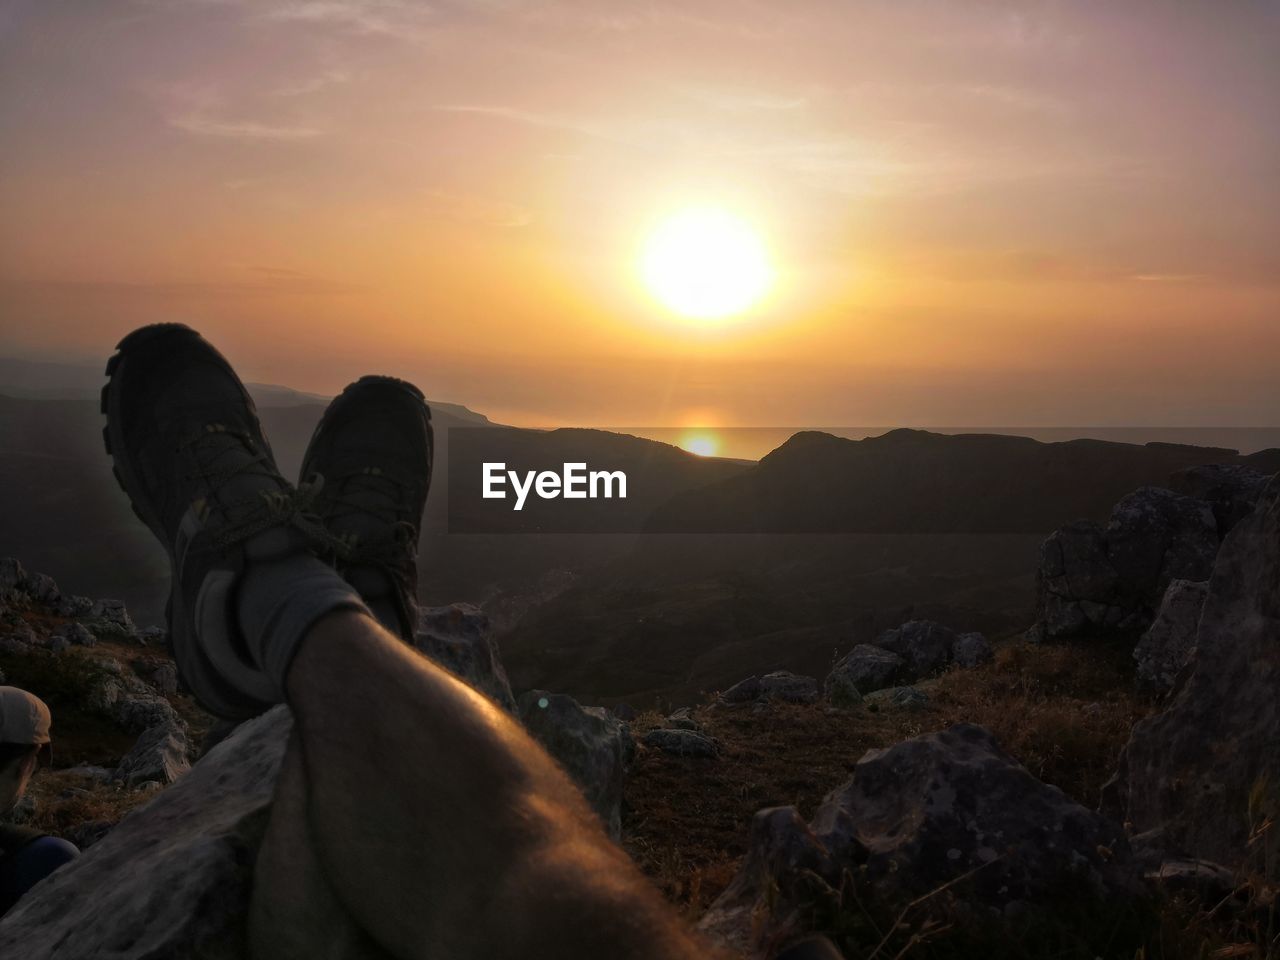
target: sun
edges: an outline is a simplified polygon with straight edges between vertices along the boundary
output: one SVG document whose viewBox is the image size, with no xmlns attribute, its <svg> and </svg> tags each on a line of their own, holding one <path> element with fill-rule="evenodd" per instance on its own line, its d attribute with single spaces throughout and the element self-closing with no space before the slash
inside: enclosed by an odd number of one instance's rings
<svg viewBox="0 0 1280 960">
<path fill-rule="evenodd" d="M 673 312 L 690 319 L 715 320 L 740 314 L 758 302 L 768 291 L 773 281 L 773 271 L 766 248 L 758 232 L 746 221 L 722 209 L 709 207 L 683 209 L 659 223 L 645 241 L 641 267 L 645 285 L 655 298 Z"/>
<path fill-rule="evenodd" d="M 715 437 L 706 433 L 695 433 L 684 436 L 680 443 L 682 448 L 696 455 L 704 457 L 714 456 L 719 448 L 719 444 Z"/>
</svg>

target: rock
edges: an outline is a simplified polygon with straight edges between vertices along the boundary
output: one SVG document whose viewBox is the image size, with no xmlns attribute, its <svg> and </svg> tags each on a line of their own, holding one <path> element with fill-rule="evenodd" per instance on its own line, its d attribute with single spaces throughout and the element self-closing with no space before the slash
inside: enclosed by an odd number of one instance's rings
<svg viewBox="0 0 1280 960">
<path fill-rule="evenodd" d="M 27 580 L 27 574 L 20 561 L 13 557 L 0 558 L 0 599 L 7 601 L 16 599 L 15 595 L 25 592 L 23 588 Z"/>
<path fill-rule="evenodd" d="M 256 850 L 260 843 L 291 724 L 290 712 L 282 705 L 246 723 L 193 767 L 189 774 L 126 817 L 101 840 L 32 890 L 0 920 L 0 956 L 20 956 L 27 960 L 87 960 L 108 954 L 118 960 L 149 957 L 199 957 L 203 960 L 240 960 L 248 954 L 244 930 Z"/>
<path fill-rule="evenodd" d="M 670 728 L 692 730 L 696 731 L 700 729 L 700 725 L 694 717 L 690 707 L 684 707 L 677 710 L 665 719 L 665 725 Z"/>
<path fill-rule="evenodd" d="M 978 632 L 968 632 L 957 635 L 952 653 L 954 663 L 961 668 L 973 668 L 989 662 L 993 659 L 994 654 L 990 644 L 986 639 L 984 635 Z"/>
<path fill-rule="evenodd" d="M 124 604 L 120 600 L 102 599 L 94 602 L 88 616 L 97 632 L 112 634 L 125 638 L 134 638 L 138 631 L 129 616 Z"/>
<path fill-rule="evenodd" d="M 145 731 L 157 726 L 174 725 L 182 725 L 182 721 L 177 715 L 170 703 L 162 697 L 151 695 L 132 696 L 126 695 L 117 699 L 109 711 L 110 715 L 128 731 Z"/>
<path fill-rule="evenodd" d="M 699 732 L 679 729 L 655 729 L 646 734 L 643 740 L 644 745 L 675 756 L 712 758 L 719 755 L 720 747 L 717 741 Z"/>
<path fill-rule="evenodd" d="M 172 660 L 149 660 L 135 663 L 135 669 L 145 682 L 162 695 L 171 696 L 178 693 L 178 675 L 176 665 Z"/>
<path fill-rule="evenodd" d="M 46 574 L 32 574 L 27 577 L 23 590 L 31 599 L 47 606 L 52 606 L 57 604 L 61 598 L 58 586 L 52 577 Z"/>
<path fill-rule="evenodd" d="M 96 636 L 81 623 L 73 621 L 66 624 L 57 632 L 56 636 L 63 638 L 71 645 L 88 646 L 95 646 L 98 641 Z"/>
<path fill-rule="evenodd" d="M 1162 712 L 1138 722 L 1121 756 L 1116 776 L 1103 789 L 1103 808 L 1113 816 L 1131 823 L 1133 833 L 1158 833 L 1164 849 L 1185 857 L 1208 860 L 1233 869 L 1247 864 L 1280 874 L 1280 832 L 1273 829 L 1249 846 L 1254 828 L 1280 815 L 1280 651 L 1280 481 L 1273 479 L 1258 501 L 1255 510 L 1228 534 L 1213 570 L 1199 623 L 1193 669 Z"/>
<path fill-rule="evenodd" d="M 489 619 L 479 608 L 471 604 L 457 603 L 448 606 L 425 608 L 420 612 L 419 627 L 414 637 L 413 646 L 434 661 L 487 696 L 510 713 L 516 713 L 516 703 L 493 636 Z"/>
<path fill-rule="evenodd" d="M 725 703 L 744 703 L 756 700 L 761 696 L 762 688 L 760 678 L 756 676 L 751 676 L 735 684 L 728 689 L 719 694 L 719 700 Z"/>
<path fill-rule="evenodd" d="M 805 704 L 816 702 L 819 695 L 817 680 L 812 677 L 802 676 L 786 671 L 775 671 L 760 677 L 760 692 L 758 696 L 763 699 Z"/>
<path fill-rule="evenodd" d="M 627 726 L 602 708 L 582 707 L 570 696 L 535 690 L 524 693 L 518 700 L 519 717 L 529 731 L 577 784 L 613 839 L 619 839 L 621 832 L 621 805 L 625 766 L 629 749 L 634 749 Z"/>
<path fill-rule="evenodd" d="M 167 632 L 164 627 L 154 626 L 149 626 L 139 631 L 136 638 L 139 644 L 144 646 L 159 645 L 163 645 L 167 638 Z"/>
<path fill-rule="evenodd" d="M 0 625 L 4 640 L 10 641 L 11 646 L 7 648 L 7 652 L 25 652 L 17 649 L 18 646 L 25 647 L 40 646 L 44 645 L 44 641 L 38 636 L 30 625 L 23 619 L 19 617 L 15 621 L 8 624 Z"/>
<path fill-rule="evenodd" d="M 861 702 L 863 695 L 892 685 L 905 668 L 905 662 L 897 654 L 874 645 L 859 644 L 837 662 L 824 681 L 824 693 L 834 703 L 851 704 Z"/>
<path fill-rule="evenodd" d="M 1219 544 L 1218 524 L 1209 503 L 1157 487 L 1143 487 L 1118 502 L 1105 529 L 1089 521 L 1079 521 L 1054 532 L 1042 545 L 1037 598 L 1038 624 L 1036 634 L 1039 639 L 1061 639 L 1094 634 L 1138 634 L 1149 626 L 1172 579 L 1205 580 L 1212 566 Z"/>
<path fill-rule="evenodd" d="M 1208 591 L 1208 581 L 1173 580 L 1169 585 L 1155 620 L 1139 640 L 1132 654 L 1137 663 L 1137 678 L 1139 685 L 1153 692 L 1166 695 L 1173 689 L 1176 678 L 1194 655 L 1198 624 Z"/>
<path fill-rule="evenodd" d="M 928 706 L 929 700 L 927 695 L 914 687 L 906 686 L 901 686 L 873 692 L 864 698 L 868 705 L 879 707 L 892 707 L 908 710 L 921 710 Z"/>
<path fill-rule="evenodd" d="M 956 634 L 948 628 L 931 620 L 912 620 L 884 633 L 876 640 L 874 645 L 902 657 L 905 664 L 902 679 L 911 680 L 919 679 L 940 671 L 950 662 Z"/>
<path fill-rule="evenodd" d="M 1149 611 L 1155 612 L 1172 579 L 1207 580 L 1210 574 L 1219 545 L 1217 526 L 1211 507 L 1203 501 L 1154 487 L 1143 487 L 1123 498 L 1114 508 L 1106 530 L 1108 556 L 1119 577 Z"/>
<path fill-rule="evenodd" d="M 1058 639 L 1076 636 L 1091 627 L 1114 628 L 1134 614 L 1124 597 L 1119 578 L 1107 555 L 1106 544 L 1102 529 L 1092 521 L 1078 521 L 1052 533 L 1042 545 L 1038 574 L 1038 621 L 1045 639 Z"/>
<path fill-rule="evenodd" d="M 757 956 L 763 945 L 814 900 L 814 885 L 838 889 L 847 875 L 866 887 L 859 892 L 892 911 L 969 874 L 950 888 L 948 896 L 983 909 L 969 916 L 1015 915 L 1038 909 L 1051 918 L 1067 897 L 1101 905 L 1132 902 L 1144 891 L 1121 827 L 1038 780 L 1001 749 L 985 728 L 964 724 L 867 753 L 856 765 L 851 780 L 828 795 L 807 827 L 792 807 L 760 811 L 753 825 L 751 847 L 735 879 L 710 908 L 699 926 L 744 954 Z M 956 911 L 949 919 L 961 921 L 966 914 Z"/>
<path fill-rule="evenodd" d="M 49 641 L 49 649 L 54 653 L 61 653 L 70 648 L 71 645 L 64 635 L 56 635 Z"/>
<path fill-rule="evenodd" d="M 123 781 L 127 787 L 135 787 L 147 780 L 169 785 L 190 770 L 189 756 L 191 748 L 185 727 L 175 716 L 172 721 L 155 725 L 143 732 L 115 771 L 114 778 Z"/>
<path fill-rule="evenodd" d="M 808 891 L 801 883 L 809 877 L 832 878 L 838 871 L 829 853 L 809 829 L 794 807 L 773 807 L 758 811 L 752 821 L 746 857 L 731 883 L 714 902 L 698 923 L 698 928 L 736 957 L 759 957 L 774 925 L 769 909 L 784 904 L 803 904 L 808 898 Z"/>
<path fill-rule="evenodd" d="M 56 611 L 60 616 L 80 618 L 89 616 L 93 608 L 94 603 L 91 599 L 83 596 L 76 595 L 74 596 L 63 596 L 57 604 Z"/>
<path fill-rule="evenodd" d="M 1270 479 L 1267 475 L 1242 465 L 1216 464 L 1191 467 L 1174 473 L 1170 479 L 1170 487 L 1176 493 L 1208 502 L 1213 512 L 1220 537 L 1224 537 L 1237 523 L 1251 512 Z"/>
</svg>

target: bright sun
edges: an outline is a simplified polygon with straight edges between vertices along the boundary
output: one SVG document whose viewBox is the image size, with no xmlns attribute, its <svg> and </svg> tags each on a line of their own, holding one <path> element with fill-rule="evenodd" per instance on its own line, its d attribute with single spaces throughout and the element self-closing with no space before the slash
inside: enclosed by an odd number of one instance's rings
<svg viewBox="0 0 1280 960">
<path fill-rule="evenodd" d="M 642 273 L 647 287 L 658 300 L 674 312 L 690 318 L 708 320 L 728 317 L 742 312 L 760 300 L 772 284 L 773 272 L 764 243 L 750 224 L 719 208 L 689 208 L 681 211 L 661 222 L 647 239 L 643 252 Z"/>
</svg>

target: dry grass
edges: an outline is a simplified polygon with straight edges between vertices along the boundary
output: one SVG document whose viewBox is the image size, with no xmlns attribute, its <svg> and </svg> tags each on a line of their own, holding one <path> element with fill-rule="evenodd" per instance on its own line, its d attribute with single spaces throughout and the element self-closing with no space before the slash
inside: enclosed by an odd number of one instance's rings
<svg viewBox="0 0 1280 960">
<path fill-rule="evenodd" d="M 706 731 L 724 744 L 724 756 L 715 760 L 677 758 L 643 750 L 628 778 L 624 803 L 624 831 L 627 849 L 670 899 L 690 915 L 700 914 L 728 883 L 746 849 L 750 819 L 761 807 L 791 805 L 810 818 L 825 795 L 848 779 L 856 762 L 868 750 L 961 722 L 976 722 L 991 728 L 1003 746 L 1041 779 L 1054 784 L 1087 806 L 1096 806 L 1099 788 L 1111 772 L 1132 725 L 1149 707 L 1133 694 L 1132 661 L 1107 648 L 1035 646 L 1018 642 L 1000 649 L 993 663 L 973 670 L 955 671 L 920 686 L 930 693 L 930 707 L 918 712 L 862 706 L 849 709 L 776 704 L 758 715 L 748 707 L 699 710 L 698 718 Z M 643 714 L 634 725 L 638 736 L 661 723 L 660 715 Z"/>
</svg>

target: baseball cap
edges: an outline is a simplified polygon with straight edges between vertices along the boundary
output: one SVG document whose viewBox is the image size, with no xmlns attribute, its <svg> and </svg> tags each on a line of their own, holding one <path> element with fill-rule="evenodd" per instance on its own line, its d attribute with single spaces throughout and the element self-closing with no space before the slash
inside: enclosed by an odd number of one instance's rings
<svg viewBox="0 0 1280 960">
<path fill-rule="evenodd" d="M 51 715 L 48 707 L 40 698 L 24 690 L 10 686 L 0 686 L 0 743 L 39 745 L 43 756 L 49 757 L 51 739 L 50 735 Z"/>
</svg>

